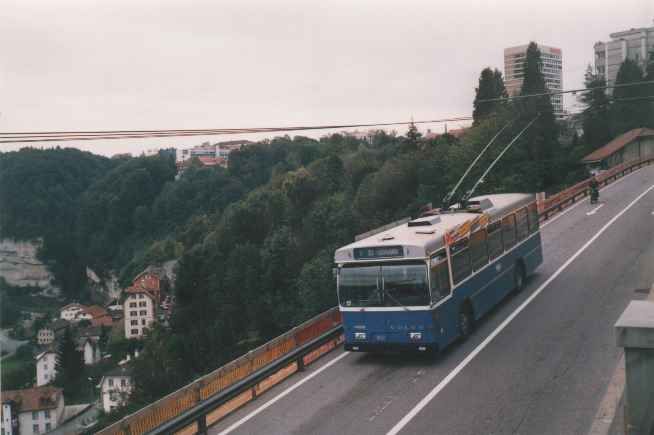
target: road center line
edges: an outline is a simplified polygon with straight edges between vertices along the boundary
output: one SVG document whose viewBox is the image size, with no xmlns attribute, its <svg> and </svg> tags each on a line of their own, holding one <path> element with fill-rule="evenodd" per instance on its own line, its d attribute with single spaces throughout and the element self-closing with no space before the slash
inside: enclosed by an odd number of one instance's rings
<svg viewBox="0 0 654 435">
<path fill-rule="evenodd" d="M 260 407 L 254 410 L 222 431 L 217 434 L 219 435 L 226 435 L 239 427 L 243 424 L 281 399 L 292 392 L 294 390 L 313 378 L 334 364 L 350 354 L 351 353 L 347 351 L 333 359 L 320 368 L 285 390 L 278 395 L 267 402 Z"/>
<path fill-rule="evenodd" d="M 413 408 L 392 428 L 387 433 L 387 435 L 396 435 L 424 408 L 428 405 L 430 401 L 448 385 L 474 358 L 529 304 L 557 277 L 578 257 L 603 233 L 625 213 L 647 194 L 654 189 L 654 184 L 643 192 L 617 214 L 608 222 L 590 239 L 561 266 L 517 308 L 485 339 L 463 360 Z"/>
<path fill-rule="evenodd" d="M 598 210 L 604 206 L 604 204 L 601 204 L 594 209 L 586 213 L 587 216 L 590 216 L 595 214 Z"/>
</svg>

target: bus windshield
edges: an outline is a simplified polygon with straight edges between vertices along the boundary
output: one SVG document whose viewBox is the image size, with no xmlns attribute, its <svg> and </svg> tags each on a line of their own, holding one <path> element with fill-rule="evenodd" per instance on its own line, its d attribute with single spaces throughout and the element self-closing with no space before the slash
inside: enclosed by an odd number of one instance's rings
<svg viewBox="0 0 654 435">
<path fill-rule="evenodd" d="M 411 263 L 393 263 L 381 265 L 347 266 L 341 268 L 339 275 L 339 296 L 341 305 L 348 307 L 363 307 L 429 305 L 429 292 L 427 278 L 427 268 L 424 262 L 413 262 Z"/>
</svg>

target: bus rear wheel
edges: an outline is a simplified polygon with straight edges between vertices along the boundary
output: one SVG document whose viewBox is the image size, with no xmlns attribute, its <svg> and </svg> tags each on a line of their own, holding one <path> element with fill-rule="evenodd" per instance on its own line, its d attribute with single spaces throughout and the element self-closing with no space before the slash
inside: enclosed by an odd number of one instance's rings
<svg viewBox="0 0 654 435">
<path fill-rule="evenodd" d="M 524 266 L 521 262 L 517 262 L 514 269 L 514 280 L 515 290 L 517 293 L 522 291 L 525 286 L 526 275 Z"/>
<path fill-rule="evenodd" d="M 471 333 L 473 328 L 474 322 L 474 318 L 472 310 L 469 304 L 465 304 L 460 311 L 458 321 L 459 335 L 460 339 L 465 340 Z"/>
</svg>

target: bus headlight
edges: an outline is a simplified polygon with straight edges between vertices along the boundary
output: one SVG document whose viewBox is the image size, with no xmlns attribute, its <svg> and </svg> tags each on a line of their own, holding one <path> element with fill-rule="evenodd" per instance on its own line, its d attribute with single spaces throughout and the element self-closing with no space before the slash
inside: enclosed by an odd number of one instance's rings
<svg viewBox="0 0 654 435">
<path fill-rule="evenodd" d="M 422 340 L 422 333 L 420 332 L 410 332 L 409 335 L 410 340 Z"/>
<path fill-rule="evenodd" d="M 354 335 L 354 339 L 357 340 L 366 340 L 367 336 L 365 332 L 355 332 Z"/>
</svg>

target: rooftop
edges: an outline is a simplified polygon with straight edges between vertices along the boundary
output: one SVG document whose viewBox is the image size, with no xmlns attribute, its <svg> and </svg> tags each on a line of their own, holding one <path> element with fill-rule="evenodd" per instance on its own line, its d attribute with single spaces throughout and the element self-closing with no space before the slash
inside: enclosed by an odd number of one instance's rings
<svg viewBox="0 0 654 435">
<path fill-rule="evenodd" d="M 5 391 L 0 394 L 2 404 L 10 400 L 16 403 L 19 412 L 26 412 L 50 409 L 56 408 L 58 400 L 63 394 L 63 389 L 50 386 L 44 386 L 27 389 Z"/>
<path fill-rule="evenodd" d="M 85 307 L 83 311 L 87 314 L 94 318 L 105 316 L 108 314 L 107 310 L 100 306 L 96 305 L 91 305 L 93 306 Z"/>
<path fill-rule="evenodd" d="M 444 234 L 480 216 L 477 212 L 455 212 L 437 213 L 410 221 L 378 232 L 374 231 L 368 236 L 343 247 L 337 250 L 335 254 L 335 262 L 351 261 L 354 259 L 353 250 L 357 248 L 386 247 L 402 246 L 405 250 L 403 258 L 423 258 L 444 245 Z M 508 194 L 497 194 L 474 197 L 469 201 L 479 201 L 483 212 L 489 215 L 490 219 L 494 220 L 506 214 L 511 210 L 527 205 L 535 200 L 534 194 L 506 193 Z"/>
<path fill-rule="evenodd" d="M 588 163 L 600 161 L 610 156 L 623 148 L 628 144 L 639 138 L 644 137 L 654 136 L 654 129 L 642 128 L 638 128 L 629 131 L 613 139 L 605 145 L 589 154 L 582 159 L 582 162 Z"/>
</svg>

